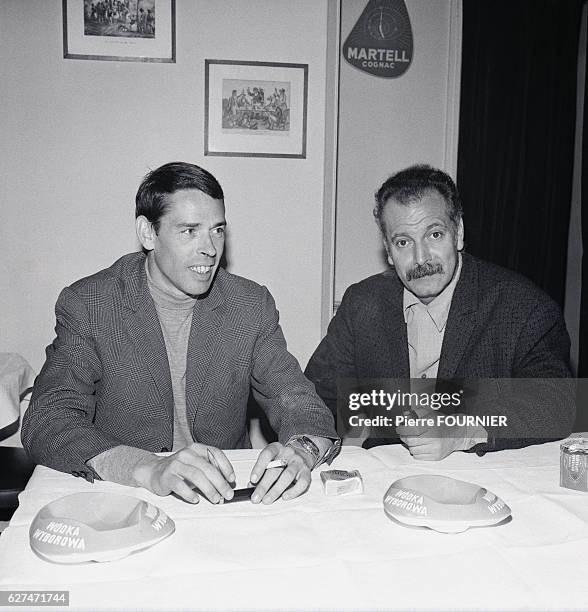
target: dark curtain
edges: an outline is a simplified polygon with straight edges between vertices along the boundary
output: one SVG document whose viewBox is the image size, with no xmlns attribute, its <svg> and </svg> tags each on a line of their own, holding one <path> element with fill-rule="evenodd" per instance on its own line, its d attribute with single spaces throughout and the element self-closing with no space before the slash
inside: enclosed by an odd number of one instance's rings
<svg viewBox="0 0 588 612">
<path fill-rule="evenodd" d="M 582 233 L 583 256 L 582 261 L 582 283 L 581 302 L 580 323 L 578 377 L 588 378 L 588 105 L 586 102 L 586 94 L 588 91 L 588 65 L 585 75 L 585 89 L 583 123 L 583 144 L 581 185 Z M 588 431 L 588 416 L 586 419 L 586 428 Z M 588 399 L 588 393 L 584 396 Z"/>
<path fill-rule="evenodd" d="M 571 202 L 576 103 L 577 57 L 582 0 L 463 0 L 463 34 L 460 127 L 457 181 L 463 199 L 466 248 L 472 254 L 520 272 L 533 280 L 557 301 L 563 308 L 569 219 Z"/>
</svg>

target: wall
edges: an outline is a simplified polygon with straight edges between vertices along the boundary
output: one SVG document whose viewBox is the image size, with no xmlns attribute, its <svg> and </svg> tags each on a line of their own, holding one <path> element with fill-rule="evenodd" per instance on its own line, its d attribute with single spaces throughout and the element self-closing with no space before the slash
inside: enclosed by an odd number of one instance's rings
<svg viewBox="0 0 588 612">
<path fill-rule="evenodd" d="M 276 300 L 290 349 L 304 365 L 320 339 L 321 260 L 327 7 L 327 0 L 177 0 L 177 63 L 167 64 L 72 60 L 63 58 L 61 0 L 1 0 L 0 5 L 0 80 L 2 91 L 0 157 L 0 237 L 4 262 L 0 270 L 0 351 L 20 352 L 38 371 L 44 359 L 43 347 L 53 339 L 53 305 L 62 287 L 109 264 L 121 255 L 136 249 L 133 208 L 135 191 L 144 173 L 166 161 L 185 160 L 201 164 L 215 174 L 225 189 L 229 230 L 228 256 L 229 270 L 268 285 Z M 204 58 L 309 63 L 307 159 L 303 160 L 212 157 L 203 156 Z"/>
<path fill-rule="evenodd" d="M 405 0 L 411 22 L 414 40 L 413 61 L 408 71 L 398 78 L 388 79 L 372 76 L 355 68 L 342 58 L 340 67 L 337 204 L 335 257 L 335 301 L 340 300 L 345 290 L 350 284 L 385 269 L 386 265 L 380 237 L 372 216 L 375 191 L 389 175 L 413 163 L 429 163 L 445 170 L 455 177 L 457 154 L 461 36 L 461 0 Z M 345 41 L 367 3 L 363 0 L 341 0 L 341 42 Z"/>
</svg>

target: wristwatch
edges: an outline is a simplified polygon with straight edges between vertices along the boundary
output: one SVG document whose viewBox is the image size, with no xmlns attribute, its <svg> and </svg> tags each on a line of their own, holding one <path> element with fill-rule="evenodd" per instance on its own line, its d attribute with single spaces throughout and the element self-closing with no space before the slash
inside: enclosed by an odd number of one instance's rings
<svg viewBox="0 0 588 612">
<path fill-rule="evenodd" d="M 311 469 L 314 469 L 324 463 L 330 464 L 340 450 L 341 444 L 341 440 L 339 439 L 335 440 L 327 452 L 322 457 L 318 447 L 312 439 L 306 435 L 294 435 L 287 441 L 285 445 L 295 449 L 303 450 L 313 456 L 314 462 Z"/>
</svg>

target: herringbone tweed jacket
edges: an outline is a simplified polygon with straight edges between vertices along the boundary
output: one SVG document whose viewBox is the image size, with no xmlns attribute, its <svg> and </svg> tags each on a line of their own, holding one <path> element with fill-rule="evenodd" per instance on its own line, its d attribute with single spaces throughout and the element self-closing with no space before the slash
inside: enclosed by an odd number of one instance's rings
<svg viewBox="0 0 588 612">
<path fill-rule="evenodd" d="M 62 291 L 56 305 L 56 338 L 46 350 L 46 361 L 37 379 L 22 430 L 22 443 L 36 462 L 92 479 L 95 474 L 85 462 L 107 449 L 123 444 L 156 452 L 171 450 L 173 442 L 173 395 L 166 349 L 155 306 L 148 289 L 142 252 L 123 256 L 109 268 L 77 282 Z M 336 438 L 332 415 L 315 393 L 312 384 L 304 377 L 296 360 L 287 350 L 273 299 L 265 287 L 219 269 L 209 294 L 196 302 L 189 341 L 186 371 L 187 419 L 196 441 L 226 449 L 251 447 L 246 427 L 246 412 L 250 388 L 265 411 L 272 426 L 283 443 L 294 434 L 303 433 Z"/>
<path fill-rule="evenodd" d="M 462 271 L 453 296 L 441 351 L 437 383 L 441 380 L 516 379 L 514 392 L 504 392 L 504 381 L 480 381 L 481 392 L 474 406 L 470 400 L 470 413 L 505 415 L 509 421 L 505 439 L 497 439 L 490 429 L 489 443 L 477 451 L 523 446 L 538 441 L 564 437 L 570 433 L 574 423 L 575 407 L 569 368 L 569 339 L 559 307 L 533 283 L 520 275 L 463 253 Z M 337 412 L 337 380 L 395 379 L 395 385 L 409 379 L 409 358 L 406 326 L 403 310 L 403 286 L 394 270 L 389 270 L 348 287 L 325 337 L 311 358 L 305 372 L 332 411 Z"/>
</svg>

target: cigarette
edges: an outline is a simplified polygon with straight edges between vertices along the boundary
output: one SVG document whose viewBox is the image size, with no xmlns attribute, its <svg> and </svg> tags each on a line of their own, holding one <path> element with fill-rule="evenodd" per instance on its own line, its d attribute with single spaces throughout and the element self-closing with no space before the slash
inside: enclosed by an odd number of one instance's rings
<svg viewBox="0 0 588 612">
<path fill-rule="evenodd" d="M 208 461 L 216 468 L 220 470 L 220 467 L 216 459 L 210 450 L 211 449 L 207 449 Z"/>
</svg>

